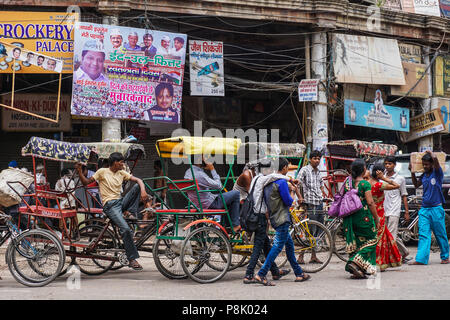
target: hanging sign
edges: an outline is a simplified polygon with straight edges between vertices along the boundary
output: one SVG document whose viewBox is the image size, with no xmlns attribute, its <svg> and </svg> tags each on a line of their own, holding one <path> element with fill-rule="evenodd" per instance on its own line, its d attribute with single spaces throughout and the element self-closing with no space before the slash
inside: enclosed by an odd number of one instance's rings
<svg viewBox="0 0 450 320">
<path fill-rule="evenodd" d="M 299 100 L 300 102 L 307 101 L 317 101 L 318 99 L 318 87 L 319 79 L 302 79 L 298 87 Z"/>
<path fill-rule="evenodd" d="M 441 114 L 440 109 L 435 109 L 429 112 L 412 118 L 410 123 L 411 129 L 409 134 L 402 135 L 401 137 L 404 142 L 408 142 L 430 135 L 443 131 L 445 128 Z"/>
</svg>

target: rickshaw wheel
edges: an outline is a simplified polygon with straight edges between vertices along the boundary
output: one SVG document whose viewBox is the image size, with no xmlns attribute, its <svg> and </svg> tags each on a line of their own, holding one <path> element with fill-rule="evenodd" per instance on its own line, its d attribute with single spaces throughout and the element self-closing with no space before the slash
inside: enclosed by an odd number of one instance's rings
<svg viewBox="0 0 450 320">
<path fill-rule="evenodd" d="M 205 226 L 194 230 L 184 240 L 181 251 L 181 264 L 184 271 L 192 280 L 201 283 L 212 283 L 222 278 L 229 269 L 232 258 L 231 259 L 232 252 L 230 243 L 227 236 L 220 230 L 214 227 Z"/>
<path fill-rule="evenodd" d="M 110 230 L 105 230 L 105 231 L 102 237 L 95 247 L 90 252 L 86 252 L 86 249 L 81 249 L 77 248 L 77 250 L 82 250 L 82 253 L 86 253 L 86 257 L 84 258 L 77 257 L 75 261 L 81 272 L 88 275 L 99 275 L 104 273 L 111 269 L 115 262 L 113 261 L 91 258 L 88 256 L 91 254 L 108 256 L 109 257 L 117 257 L 119 253 L 119 247 L 114 236 Z M 104 228 L 97 225 L 89 225 L 79 230 L 80 238 L 80 242 L 91 243 L 95 242 L 99 236 L 103 231 Z"/>
<path fill-rule="evenodd" d="M 166 277 L 170 279 L 186 279 L 187 277 L 181 265 L 180 255 L 181 249 L 182 240 L 160 239 L 156 239 L 156 240 L 153 246 L 152 252 L 155 264 L 160 273 Z M 174 235 L 174 226 L 168 226 L 161 234 L 161 236 L 169 236 L 169 237 Z"/>
<path fill-rule="evenodd" d="M 6 251 L 5 257 L 10 271 L 14 278 L 21 284 L 32 287 L 39 287 L 44 286 L 53 281 L 60 273 L 63 267 L 65 259 L 65 253 L 64 248 L 60 240 L 54 236 L 51 232 L 45 230 L 35 229 L 24 232 L 11 242 Z"/>
<path fill-rule="evenodd" d="M 234 250 L 233 244 L 232 246 L 232 256 L 230 266 L 228 270 L 230 271 L 243 266 L 249 262 L 249 255 L 239 253 L 239 251 Z M 245 231 L 242 235 L 242 242 L 238 243 L 235 244 L 237 245 L 251 245 L 249 237 L 248 239 L 248 235 Z M 225 261 L 226 257 L 222 253 L 221 256 L 223 260 Z M 251 254 L 251 252 L 248 253 Z"/>
</svg>

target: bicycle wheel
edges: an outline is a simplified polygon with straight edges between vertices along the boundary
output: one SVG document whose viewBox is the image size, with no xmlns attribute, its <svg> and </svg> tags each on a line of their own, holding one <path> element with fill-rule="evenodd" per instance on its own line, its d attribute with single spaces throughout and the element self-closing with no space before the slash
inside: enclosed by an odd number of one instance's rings
<svg viewBox="0 0 450 320">
<path fill-rule="evenodd" d="M 50 283 L 60 274 L 65 262 L 65 252 L 61 241 L 50 232 L 46 230 L 35 229 L 24 232 L 18 236 L 15 240 L 11 241 L 7 249 L 6 258 L 9 270 L 15 279 L 21 284 L 32 287 L 39 287 L 44 286 Z M 16 250 L 18 246 L 22 247 L 20 251 Z M 26 255 L 21 254 L 26 249 Z"/>
<path fill-rule="evenodd" d="M 332 236 L 334 247 L 334 252 L 338 258 L 345 262 L 347 262 L 349 257 L 348 258 L 348 254 L 346 251 L 346 239 L 345 234 L 343 228 L 343 224 L 341 221 L 332 231 Z"/>
<path fill-rule="evenodd" d="M 155 264 L 160 273 L 166 277 L 170 279 L 186 279 L 187 277 L 181 265 L 180 255 L 181 249 L 182 240 L 162 239 L 156 239 L 156 240 L 153 246 L 152 252 Z M 169 226 L 159 235 L 166 236 L 170 237 L 174 235 L 174 226 Z"/>
<path fill-rule="evenodd" d="M 231 245 L 232 249 L 232 256 L 230 265 L 228 270 L 230 271 L 243 266 L 247 263 L 248 263 L 249 259 L 248 259 L 251 254 L 251 250 L 248 250 L 247 247 L 251 245 L 250 240 L 246 232 L 245 232 L 241 234 L 243 235 L 241 240 L 243 241 L 234 243 Z M 224 261 L 226 261 L 226 255 L 222 252 L 221 256 Z M 213 263 L 210 267 L 214 267 Z M 245 248 L 240 248 L 240 246 L 242 246 Z"/>
<path fill-rule="evenodd" d="M 181 264 L 184 271 L 192 280 L 201 283 L 212 283 L 222 278 L 229 269 L 231 262 L 231 257 L 232 253 L 231 246 L 226 235 L 220 230 L 216 228 L 205 226 L 197 229 L 191 232 L 184 240 L 181 251 Z"/>
<path fill-rule="evenodd" d="M 99 275 L 104 273 L 111 269 L 118 257 L 120 251 L 115 237 L 109 229 L 105 230 L 103 227 L 96 225 L 89 225 L 79 230 L 80 238 L 80 243 L 85 243 L 86 245 L 99 241 L 92 250 L 88 250 L 88 247 L 82 248 L 75 247 L 78 252 L 84 254 L 86 257 L 76 257 L 75 264 L 79 267 L 81 272 L 88 275 Z M 104 230 L 103 236 L 99 240 L 99 237 Z M 89 257 L 94 255 L 98 257 L 95 258 Z M 102 255 L 105 259 L 101 259 Z"/>
<path fill-rule="evenodd" d="M 331 259 L 333 252 L 333 240 L 330 231 L 322 224 L 316 221 L 310 220 L 302 224 L 295 225 L 292 230 L 292 237 L 294 241 L 295 251 L 295 256 L 303 255 L 303 259 L 304 263 L 300 264 L 303 270 L 308 273 L 312 273 L 317 272 L 325 268 Z M 314 262 L 310 259 L 314 257 L 314 254 L 319 262 Z"/>
<path fill-rule="evenodd" d="M 284 247 L 283 249 L 279 254 L 275 260 L 274 262 L 275 262 L 278 268 L 283 268 L 286 264 L 288 261 L 285 249 Z M 261 268 L 265 261 L 265 256 L 263 252 L 261 252 L 260 256 L 256 264 Z M 268 235 L 271 244 L 272 246 L 275 238 L 275 231 L 273 230 L 269 230 Z"/>
</svg>

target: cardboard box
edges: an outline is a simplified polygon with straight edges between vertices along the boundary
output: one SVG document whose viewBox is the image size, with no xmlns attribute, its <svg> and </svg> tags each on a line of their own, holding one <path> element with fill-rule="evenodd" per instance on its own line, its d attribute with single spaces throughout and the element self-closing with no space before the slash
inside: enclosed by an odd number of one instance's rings
<svg viewBox="0 0 450 320">
<path fill-rule="evenodd" d="M 411 155 L 410 159 L 411 163 L 411 172 L 420 173 L 424 171 L 423 169 L 422 162 L 422 158 L 425 154 L 425 152 L 412 152 Z M 437 157 L 441 167 L 445 172 L 445 166 L 446 154 L 443 152 L 434 152 L 434 153 Z"/>
</svg>

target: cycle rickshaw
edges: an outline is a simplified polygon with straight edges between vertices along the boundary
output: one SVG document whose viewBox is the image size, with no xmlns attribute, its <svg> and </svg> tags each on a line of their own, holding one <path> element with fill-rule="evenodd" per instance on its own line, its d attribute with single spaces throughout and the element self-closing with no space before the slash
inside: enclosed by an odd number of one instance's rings
<svg viewBox="0 0 450 320">
<path fill-rule="evenodd" d="M 329 154 L 325 156 L 327 172 L 327 175 L 324 179 L 329 198 L 333 198 L 335 193 L 339 192 L 340 187 L 345 180 L 350 174 L 350 167 L 352 162 L 357 158 L 363 158 L 370 164 L 383 159 L 387 156 L 395 155 L 398 148 L 396 145 L 386 144 L 356 140 L 343 140 L 341 141 L 334 141 L 327 144 Z M 334 250 L 337 256 L 343 261 L 347 261 L 347 255 L 345 251 L 345 237 L 342 228 L 342 219 L 328 217 L 326 223 L 327 227 L 331 230 L 333 239 L 335 246 Z"/>
</svg>

